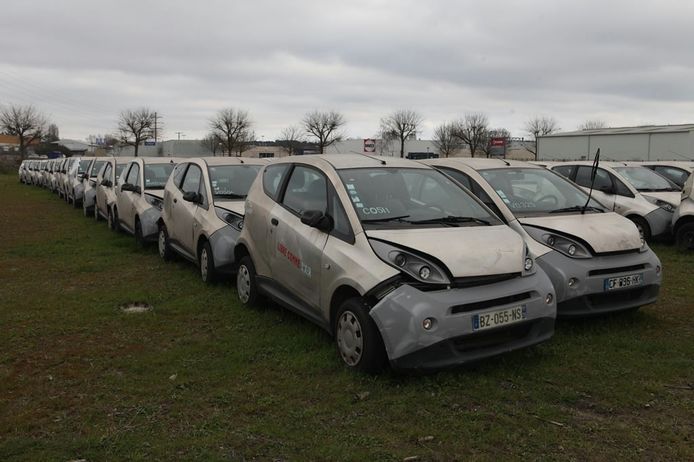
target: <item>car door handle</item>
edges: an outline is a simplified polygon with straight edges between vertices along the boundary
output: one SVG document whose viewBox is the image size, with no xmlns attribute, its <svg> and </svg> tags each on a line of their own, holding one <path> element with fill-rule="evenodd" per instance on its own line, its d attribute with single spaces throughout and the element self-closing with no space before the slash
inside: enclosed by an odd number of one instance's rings
<svg viewBox="0 0 694 462">
<path fill-rule="evenodd" d="M 276 218 L 272 218 L 271 220 L 271 224 L 274 226 L 277 226 L 278 224 L 278 220 Z"/>
</svg>

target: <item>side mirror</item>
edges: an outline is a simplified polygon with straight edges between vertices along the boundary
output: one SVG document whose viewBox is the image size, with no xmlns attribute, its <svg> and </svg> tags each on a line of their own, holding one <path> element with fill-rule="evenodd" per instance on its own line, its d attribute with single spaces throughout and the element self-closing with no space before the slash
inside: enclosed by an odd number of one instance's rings
<svg viewBox="0 0 694 462">
<path fill-rule="evenodd" d="M 200 194 L 196 192 L 188 191 L 190 192 L 185 192 L 182 197 L 185 201 L 198 204 L 197 203 L 201 202 Z"/>
<path fill-rule="evenodd" d="M 133 186 L 132 190 L 134 193 L 141 194 L 141 190 L 140 186 L 134 185 Z"/>
<path fill-rule="evenodd" d="M 121 191 L 130 191 L 130 192 L 134 191 L 134 185 L 128 183 L 124 183 L 121 187 Z"/>
<path fill-rule="evenodd" d="M 105 179 L 101 181 L 100 185 L 106 187 L 111 187 L 112 185 L 111 181 L 106 179 Z"/>
<path fill-rule="evenodd" d="M 331 217 L 327 215 L 320 211 L 314 210 L 310 210 L 302 213 L 301 218 L 301 222 L 306 225 L 320 230 L 327 233 L 332 230 L 333 226 L 333 222 Z"/>
</svg>

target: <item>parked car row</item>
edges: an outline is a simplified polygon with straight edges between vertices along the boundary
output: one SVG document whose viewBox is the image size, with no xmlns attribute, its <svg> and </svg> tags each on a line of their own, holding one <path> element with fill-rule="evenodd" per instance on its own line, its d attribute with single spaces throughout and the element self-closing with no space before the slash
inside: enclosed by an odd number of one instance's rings
<svg viewBox="0 0 694 462">
<path fill-rule="evenodd" d="M 528 163 L 491 159 L 434 159 L 421 162 L 364 155 L 320 155 L 268 160 L 224 157 L 185 159 L 159 158 L 88 158 L 53 161 L 48 177 L 74 171 L 81 184 L 66 183 L 56 191 L 97 219 L 106 219 L 113 230 L 129 232 L 140 244 L 156 240 L 159 255 L 167 261 L 177 254 L 197 265 L 203 282 L 234 276 L 239 302 L 249 306 L 264 296 L 311 320 L 334 336 L 339 355 L 347 367 L 366 372 L 376 372 L 388 364 L 395 368 L 426 369 L 464 364 L 543 342 L 553 336 L 556 316 L 588 316 L 633 309 L 656 301 L 662 280 L 662 264 L 646 242 L 647 233 L 598 194 L 596 185 L 591 198 L 575 178 L 578 165 L 571 166 L 576 183 L 549 169 Z M 20 169 L 20 181 L 40 185 L 24 179 L 31 167 Z M 690 208 L 681 208 L 680 218 L 694 217 Z M 665 210 L 653 200 L 643 200 L 657 209 Z"/>
</svg>

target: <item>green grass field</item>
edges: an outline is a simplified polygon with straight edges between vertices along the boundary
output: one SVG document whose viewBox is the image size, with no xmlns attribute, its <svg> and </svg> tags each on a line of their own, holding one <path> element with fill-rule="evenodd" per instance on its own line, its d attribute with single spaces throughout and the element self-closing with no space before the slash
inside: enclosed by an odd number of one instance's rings
<svg viewBox="0 0 694 462">
<path fill-rule="evenodd" d="M 470 367 L 417 377 L 388 372 L 376 377 L 354 375 L 341 366 L 330 337 L 317 327 L 274 305 L 252 309 L 242 308 L 230 283 L 206 287 L 200 281 L 195 267 L 185 262 L 164 263 L 154 248 L 138 249 L 132 237 L 109 231 L 105 224 L 86 218 L 47 191 L 17 183 L 16 174 L 0 176 L 0 460 L 62 461 L 73 460 L 400 460 L 415 456 L 420 460 L 694 460 L 694 256 L 667 246 L 654 247 L 664 265 L 664 284 L 659 303 L 628 314 L 575 322 L 560 322 L 552 341 Z M 123 314 L 118 306 L 131 301 L 146 301 L 155 307 L 150 313 Z"/>
</svg>

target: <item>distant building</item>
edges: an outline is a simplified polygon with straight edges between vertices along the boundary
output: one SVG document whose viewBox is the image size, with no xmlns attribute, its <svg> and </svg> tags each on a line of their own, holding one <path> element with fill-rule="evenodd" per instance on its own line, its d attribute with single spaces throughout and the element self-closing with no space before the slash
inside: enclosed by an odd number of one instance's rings
<svg viewBox="0 0 694 462">
<path fill-rule="evenodd" d="M 221 145 L 215 154 L 211 149 L 200 140 L 169 140 L 160 142 L 153 146 L 147 146 L 141 145 L 138 149 L 138 155 L 145 157 L 200 157 L 223 156 Z M 276 143 L 272 142 L 258 142 L 251 145 L 241 153 L 241 157 L 253 158 L 264 157 L 283 157 L 288 155 L 288 151 L 283 147 Z M 117 146 L 112 150 L 112 155 L 117 156 L 134 156 L 134 146 Z M 234 151 L 233 155 L 236 156 L 238 153 Z"/>
<path fill-rule="evenodd" d="M 538 160 L 591 160 L 599 147 L 601 151 L 601 159 L 606 160 L 694 160 L 694 124 L 646 126 L 594 129 L 560 133 L 538 137 Z"/>
</svg>

